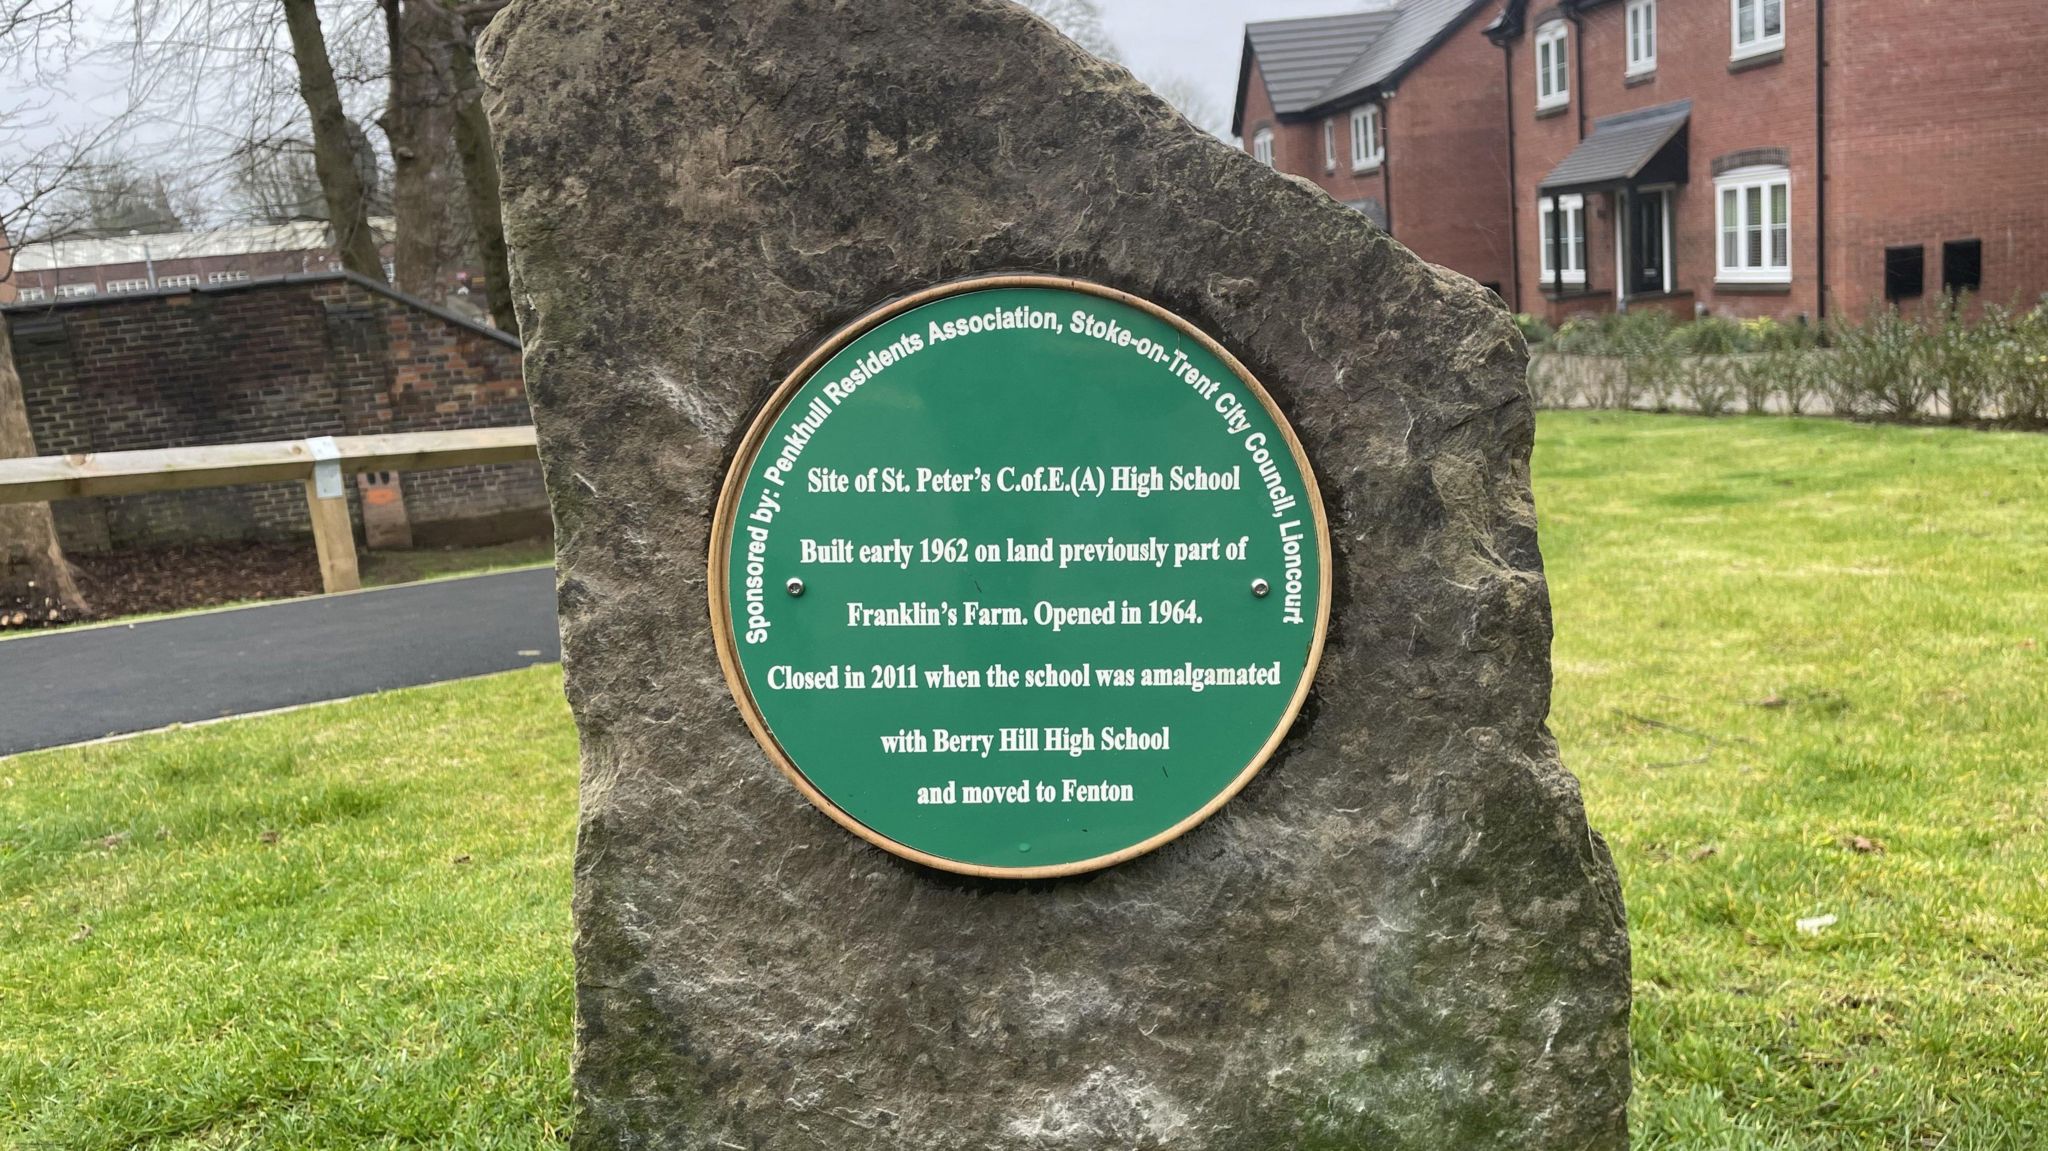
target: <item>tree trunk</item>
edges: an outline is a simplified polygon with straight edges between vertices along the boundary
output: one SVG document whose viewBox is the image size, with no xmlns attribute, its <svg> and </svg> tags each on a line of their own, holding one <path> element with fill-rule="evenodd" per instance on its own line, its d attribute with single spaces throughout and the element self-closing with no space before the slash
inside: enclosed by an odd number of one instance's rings
<svg viewBox="0 0 2048 1151">
<path fill-rule="evenodd" d="M 59 545 L 48 503 L 0 505 L 0 626 L 44 624 L 85 616 L 89 612 Z M 21 383 L 13 358 L 10 333 L 4 318 L 0 318 L 0 458 L 34 456 L 35 452 Z"/>
<path fill-rule="evenodd" d="M 500 330 L 517 334 L 517 323 L 510 287 L 508 256 L 500 207 L 499 175 L 495 149 L 482 101 L 482 88 L 475 65 L 472 45 L 466 35 L 455 46 L 454 65 L 460 99 L 455 126 L 456 146 L 461 158 L 470 218 L 485 279 L 485 288 L 492 321 Z"/>
<path fill-rule="evenodd" d="M 394 162 L 393 205 L 397 229 L 394 259 L 396 285 L 402 290 L 435 301 L 446 299 L 451 285 L 447 272 L 458 256 L 453 214 L 457 91 L 454 60 L 457 44 L 467 41 L 461 19 L 436 0 L 387 0 L 399 4 L 396 21 L 386 20 L 394 38 L 391 47 L 391 99 L 383 121 Z"/>
<path fill-rule="evenodd" d="M 347 120 L 335 82 L 314 0 L 282 0 L 299 76 L 300 91 L 308 109 L 313 133 L 316 172 L 327 204 L 331 228 L 344 268 L 380 282 L 386 282 L 378 242 L 368 223 L 367 198 Z"/>
</svg>

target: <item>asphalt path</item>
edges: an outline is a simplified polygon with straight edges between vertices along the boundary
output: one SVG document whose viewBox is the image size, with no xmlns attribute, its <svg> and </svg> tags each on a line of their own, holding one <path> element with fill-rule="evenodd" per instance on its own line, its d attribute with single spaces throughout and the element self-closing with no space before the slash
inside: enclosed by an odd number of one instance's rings
<svg viewBox="0 0 2048 1151">
<path fill-rule="evenodd" d="M 274 603 L 149 621 L 31 634 L 0 641 L 0 756 L 124 734 L 510 670 L 560 659 L 552 568 L 536 568 Z"/>
</svg>

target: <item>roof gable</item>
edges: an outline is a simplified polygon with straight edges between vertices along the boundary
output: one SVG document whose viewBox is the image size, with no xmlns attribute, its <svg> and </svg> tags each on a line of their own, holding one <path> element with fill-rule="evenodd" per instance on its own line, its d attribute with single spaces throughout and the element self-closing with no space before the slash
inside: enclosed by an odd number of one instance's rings
<svg viewBox="0 0 2048 1151">
<path fill-rule="evenodd" d="M 1277 116 L 1299 115 L 1396 80 L 1442 42 L 1467 15 L 1490 0 L 1386 0 L 1382 6 L 1346 15 L 1248 23 L 1234 128 L 1241 132 L 1244 101 L 1255 56 Z"/>
<path fill-rule="evenodd" d="M 1276 113 L 1283 115 L 1298 113 L 1318 102 L 1334 80 L 1342 75 L 1399 16 L 1397 8 L 1389 7 L 1335 16 L 1262 22 L 1246 24 L 1247 53 L 1255 55 Z"/>
</svg>

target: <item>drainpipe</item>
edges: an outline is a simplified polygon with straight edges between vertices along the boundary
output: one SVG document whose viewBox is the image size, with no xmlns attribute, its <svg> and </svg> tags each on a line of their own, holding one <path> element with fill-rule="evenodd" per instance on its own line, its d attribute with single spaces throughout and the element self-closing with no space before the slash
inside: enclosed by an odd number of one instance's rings
<svg viewBox="0 0 2048 1151">
<path fill-rule="evenodd" d="M 1512 309 L 1518 313 L 1523 311 L 1520 287 L 1520 276 L 1518 222 L 1518 188 L 1516 178 L 1515 96 L 1513 85 L 1512 63 L 1514 51 L 1510 45 L 1503 44 L 1507 141 L 1507 177 L 1509 197 L 1508 234 L 1510 250 L 1510 266 L 1508 280 Z"/>
<path fill-rule="evenodd" d="M 1377 102 L 1380 108 L 1379 143 L 1381 150 L 1380 172 L 1382 183 L 1382 201 L 1386 222 L 1386 230 L 1390 236 L 1394 235 L 1394 219 L 1392 207 L 1390 128 L 1390 111 L 1392 92 L 1383 92 L 1378 95 Z"/>
<path fill-rule="evenodd" d="M 1824 324 L 1827 318 L 1829 297 L 1826 232 L 1827 212 L 1827 130 L 1826 107 L 1827 79 L 1826 24 L 1826 0 L 1815 0 L 1816 88 L 1815 126 L 1816 136 L 1816 243 L 1818 278 L 1818 318 Z"/>
<path fill-rule="evenodd" d="M 1562 11 L 1572 27 L 1570 58 L 1572 73 L 1571 82 L 1572 86 L 1571 99 L 1576 115 L 1577 138 L 1582 142 L 1586 135 L 1586 100 L 1587 92 L 1584 82 L 1583 46 L 1584 40 L 1582 15 L 1575 6 L 1566 5 Z"/>
</svg>

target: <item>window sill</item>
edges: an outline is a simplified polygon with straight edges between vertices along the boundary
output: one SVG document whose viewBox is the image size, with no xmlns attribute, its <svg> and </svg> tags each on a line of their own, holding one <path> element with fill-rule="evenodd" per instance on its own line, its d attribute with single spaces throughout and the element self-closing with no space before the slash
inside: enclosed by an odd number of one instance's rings
<svg viewBox="0 0 2048 1151">
<path fill-rule="evenodd" d="M 1736 281 L 1716 280 L 1714 286 L 1716 292 L 1727 294 L 1783 295 L 1792 292 L 1792 284 L 1790 280 L 1780 281 Z"/>
<path fill-rule="evenodd" d="M 1728 73 L 1733 74 L 1780 63 L 1784 58 L 1784 49 L 1781 43 L 1771 47 L 1742 53 L 1731 57 L 1727 67 Z"/>
<path fill-rule="evenodd" d="M 1538 104 L 1535 113 L 1535 118 L 1539 120 L 1556 116 L 1563 114 L 1569 110 L 1569 101 L 1546 105 Z"/>
<path fill-rule="evenodd" d="M 1368 175 L 1378 172 L 1384 163 L 1383 159 L 1374 161 L 1361 166 L 1355 166 L 1351 169 L 1352 175 Z"/>
<path fill-rule="evenodd" d="M 1654 82 L 1656 78 L 1656 70 L 1654 66 L 1645 69 L 1625 73 L 1624 80 L 1625 87 L 1634 87 Z"/>
</svg>

